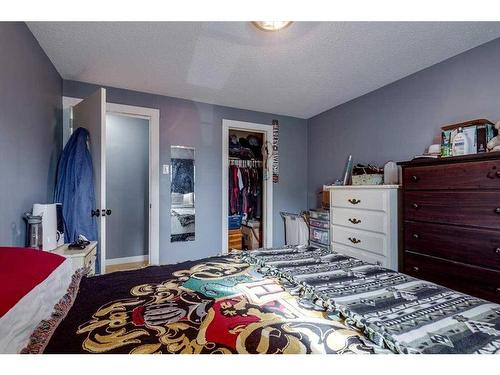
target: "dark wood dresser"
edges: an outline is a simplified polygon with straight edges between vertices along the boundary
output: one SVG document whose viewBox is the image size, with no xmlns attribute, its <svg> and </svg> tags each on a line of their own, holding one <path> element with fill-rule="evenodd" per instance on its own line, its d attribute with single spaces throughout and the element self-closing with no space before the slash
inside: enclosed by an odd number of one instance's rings
<svg viewBox="0 0 500 375">
<path fill-rule="evenodd" d="M 420 159 L 401 163 L 403 179 L 403 236 L 401 253 L 403 272 L 421 279 L 427 280 L 488 300 L 500 303 L 500 152 L 436 159 Z"/>
</svg>

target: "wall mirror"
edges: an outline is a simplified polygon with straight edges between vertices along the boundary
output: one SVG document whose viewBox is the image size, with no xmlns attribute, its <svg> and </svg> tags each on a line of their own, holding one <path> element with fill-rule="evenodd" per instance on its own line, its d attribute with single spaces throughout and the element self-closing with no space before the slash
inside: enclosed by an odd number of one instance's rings
<svg viewBox="0 0 500 375">
<path fill-rule="evenodd" d="M 186 241 L 195 241 L 195 149 L 191 147 L 179 146 L 171 146 L 171 238 L 171 242 Z"/>
</svg>

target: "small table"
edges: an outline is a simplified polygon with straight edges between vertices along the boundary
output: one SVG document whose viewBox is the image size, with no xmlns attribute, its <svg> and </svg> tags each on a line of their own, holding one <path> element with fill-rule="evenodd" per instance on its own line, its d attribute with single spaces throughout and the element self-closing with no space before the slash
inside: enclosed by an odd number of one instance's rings
<svg viewBox="0 0 500 375">
<path fill-rule="evenodd" d="M 95 270 L 97 245 L 97 241 L 93 241 L 83 249 L 68 249 L 69 244 L 65 244 L 59 247 L 52 251 L 52 252 L 65 257 L 71 259 L 73 271 L 83 268 L 88 270 L 87 276 L 95 276 Z"/>
</svg>

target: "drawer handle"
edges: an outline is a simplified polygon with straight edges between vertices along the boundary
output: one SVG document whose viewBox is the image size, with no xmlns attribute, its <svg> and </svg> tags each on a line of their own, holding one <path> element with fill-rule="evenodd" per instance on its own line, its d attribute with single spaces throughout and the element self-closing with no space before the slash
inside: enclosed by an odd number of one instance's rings
<svg viewBox="0 0 500 375">
<path fill-rule="evenodd" d="M 495 253 L 498 255 L 500 255 L 500 247 L 498 247 L 495 249 Z"/>
<path fill-rule="evenodd" d="M 420 269 L 418 268 L 420 267 L 414 266 L 413 269 L 414 272 L 419 272 Z"/>
<path fill-rule="evenodd" d="M 500 171 L 495 171 L 496 167 L 493 167 L 492 170 L 489 171 L 487 175 L 488 178 L 492 179 L 496 178 L 494 177 L 500 178 Z"/>
<path fill-rule="evenodd" d="M 413 175 L 412 178 L 413 181 L 416 182 L 419 180 L 419 177 L 415 175 Z"/>
<path fill-rule="evenodd" d="M 349 218 L 348 220 L 353 224 L 357 224 L 361 223 L 361 220 L 359 220 L 355 218 Z"/>
<path fill-rule="evenodd" d="M 414 235 L 413 233 L 413 238 L 415 239 L 419 239 L 419 235 L 415 233 Z"/>
<path fill-rule="evenodd" d="M 414 209 L 418 209 L 419 207 L 420 206 L 416 203 L 413 203 L 412 206 Z"/>
<path fill-rule="evenodd" d="M 349 202 L 354 205 L 359 204 L 361 201 L 359 199 L 355 199 L 353 197 L 352 199 L 348 199 Z"/>
<path fill-rule="evenodd" d="M 351 237 L 347 238 L 354 244 L 360 243 L 361 241 L 361 240 Z"/>
<path fill-rule="evenodd" d="M 496 207 L 498 208 L 495 208 L 495 212 L 496 214 L 500 214 L 500 207 Z"/>
</svg>

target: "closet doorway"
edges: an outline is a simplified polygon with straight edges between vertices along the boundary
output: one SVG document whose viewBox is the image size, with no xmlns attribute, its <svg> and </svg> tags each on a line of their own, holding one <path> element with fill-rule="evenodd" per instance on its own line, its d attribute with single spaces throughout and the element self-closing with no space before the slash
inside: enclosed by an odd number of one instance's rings
<svg viewBox="0 0 500 375">
<path fill-rule="evenodd" d="M 261 124 L 223 119 L 222 127 L 222 253 L 226 254 L 233 250 L 242 250 L 260 247 L 272 247 L 273 195 L 272 170 L 271 160 L 272 147 L 271 143 L 273 131 L 272 125 Z"/>
</svg>

